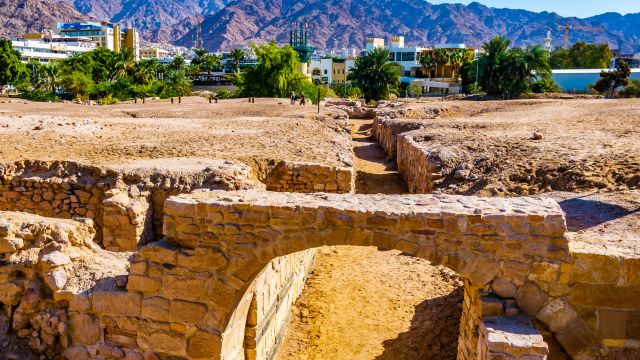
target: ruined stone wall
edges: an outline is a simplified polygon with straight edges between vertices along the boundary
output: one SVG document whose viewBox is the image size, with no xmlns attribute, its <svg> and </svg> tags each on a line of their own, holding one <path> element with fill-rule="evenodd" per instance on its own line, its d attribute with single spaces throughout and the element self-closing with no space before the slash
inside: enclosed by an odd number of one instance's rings
<svg viewBox="0 0 640 360">
<path fill-rule="evenodd" d="M 341 167 L 329 166 L 311 163 L 281 162 L 266 176 L 266 186 L 268 191 L 309 193 L 316 192 L 339 193 L 351 193 L 355 191 L 355 175 L 353 167 Z"/>
<path fill-rule="evenodd" d="M 391 119 L 387 117 L 378 116 L 373 121 L 372 136 L 383 148 L 389 156 L 394 157 L 397 155 L 397 150 L 398 136 L 403 133 L 414 130 L 420 129 L 424 124 L 418 121 L 412 120 Z"/>
<path fill-rule="evenodd" d="M 480 288 L 476 286 L 468 280 L 464 280 L 464 296 L 462 314 L 460 321 L 460 330 L 458 342 L 457 360 L 474 360 L 478 359 L 477 355 L 479 338 L 479 320 L 482 316 L 480 296 Z"/>
<path fill-rule="evenodd" d="M 425 151 L 419 147 L 413 137 L 409 136 L 402 136 L 398 138 L 397 147 L 397 157 L 398 171 L 407 184 L 408 188 L 411 193 L 432 193 L 434 188 L 434 181 L 443 177 L 438 172 L 437 166 Z"/>
<path fill-rule="evenodd" d="M 209 167 L 189 173 L 176 173 L 154 169 L 136 169 L 131 171 L 64 161 L 23 161 L 12 163 L 0 164 L 0 210 L 26 212 L 47 217 L 68 219 L 79 217 L 91 219 L 96 227 L 96 242 L 113 251 L 134 251 L 139 244 L 162 236 L 163 206 L 167 197 L 191 191 L 198 188 L 235 190 L 257 187 L 259 183 L 251 178 L 251 169 L 244 164 L 212 161 Z"/>
</svg>

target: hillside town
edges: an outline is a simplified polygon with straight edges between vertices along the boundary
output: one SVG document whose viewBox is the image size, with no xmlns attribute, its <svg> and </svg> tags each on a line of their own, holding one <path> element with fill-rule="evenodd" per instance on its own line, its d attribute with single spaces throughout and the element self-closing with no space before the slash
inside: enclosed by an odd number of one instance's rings
<svg viewBox="0 0 640 360">
<path fill-rule="evenodd" d="M 333 1 L 227 2 L 129 0 L 117 2 L 81 0 L 49 4 L 47 0 L 8 0 L 14 20 L 0 18 L 0 360 L 598 360 L 640 360 L 640 51 L 632 25 L 623 33 L 611 23 L 633 24 L 636 14 L 600 13 L 578 17 L 516 8 L 502 9 L 485 6 L 485 0 L 467 5 L 357 0 L 340 10 Z M 23 21 L 31 11 L 54 8 L 37 20 Z M 483 19 L 472 27 L 450 19 Z"/>
</svg>

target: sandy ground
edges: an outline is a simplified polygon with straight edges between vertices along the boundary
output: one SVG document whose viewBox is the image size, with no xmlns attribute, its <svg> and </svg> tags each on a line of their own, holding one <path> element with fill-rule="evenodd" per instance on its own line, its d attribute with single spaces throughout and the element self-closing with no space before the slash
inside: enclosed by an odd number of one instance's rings
<svg viewBox="0 0 640 360">
<path fill-rule="evenodd" d="M 183 98 L 182 104 L 171 104 L 167 101 L 148 101 L 144 104 L 123 104 L 107 106 L 86 106 L 77 104 L 16 102 L 0 104 L 0 161 L 32 159 L 77 160 L 97 164 L 104 164 L 134 160 L 183 157 L 195 157 L 243 161 L 251 165 L 276 160 L 305 161 L 333 165 L 344 165 L 345 155 L 350 153 L 349 136 L 331 115 L 316 115 L 313 107 L 292 106 L 276 99 L 256 99 L 256 104 L 249 104 L 242 100 L 224 100 L 210 105 L 204 97 Z"/>
<path fill-rule="evenodd" d="M 536 100 L 500 102 L 451 102 L 437 119 L 416 119 L 424 124 L 425 129 L 417 131 L 425 148 L 437 153 L 447 166 L 447 176 L 438 186 L 441 191 L 470 195 L 497 196 L 525 195 L 553 191 L 571 191 L 587 192 L 597 190 L 621 190 L 640 187 L 640 99 L 616 100 L 582 100 Z M 467 180 L 453 179 L 452 175 L 456 167 L 465 167 L 472 171 Z M 420 114 L 418 104 L 404 106 L 413 108 L 413 113 Z M 533 140 L 534 131 L 542 135 L 540 140 Z M 423 103 L 428 110 L 433 106 Z"/>
<path fill-rule="evenodd" d="M 338 247 L 321 249 L 303 294 L 294 307 L 292 319 L 286 338 L 276 357 L 280 360 L 327 359 L 375 359 L 380 360 L 439 359 L 455 359 L 458 329 L 461 310 L 459 303 L 462 295 L 460 278 L 449 270 L 431 265 L 425 260 L 403 255 L 396 251 L 380 251 L 376 248 Z"/>
<path fill-rule="evenodd" d="M 382 147 L 374 140 L 370 139 L 372 123 L 371 120 L 350 120 L 352 131 L 354 158 L 354 165 L 357 171 L 356 180 L 356 192 L 363 194 L 374 194 L 378 193 L 387 194 L 403 194 L 408 192 L 406 185 L 397 171 L 397 164 L 394 159 L 389 159 Z"/>
</svg>

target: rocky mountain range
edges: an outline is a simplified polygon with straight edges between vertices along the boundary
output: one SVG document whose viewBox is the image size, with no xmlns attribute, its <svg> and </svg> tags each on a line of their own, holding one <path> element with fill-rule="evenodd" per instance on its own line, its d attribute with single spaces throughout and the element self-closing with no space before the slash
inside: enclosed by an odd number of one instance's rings
<svg viewBox="0 0 640 360">
<path fill-rule="evenodd" d="M 557 28 L 568 23 L 576 28 L 570 32 L 570 42 L 581 41 L 610 44 L 612 48 L 628 52 L 640 51 L 640 14 L 623 15 L 615 13 L 608 13 L 584 19 L 562 17 L 554 13 L 492 8 L 476 3 L 468 5 L 454 4 L 435 5 L 423 0 L 206 0 L 67 0 L 58 4 L 53 0 L 0 0 L 3 9 L 9 9 L 10 16 L 0 15 L 0 34 L 18 35 L 27 30 L 36 30 L 54 19 L 70 20 L 86 17 L 132 25 L 139 29 L 143 38 L 148 41 L 189 47 L 193 45 L 197 34 L 197 24 L 202 21 L 202 30 L 205 47 L 212 51 L 225 50 L 255 42 L 275 40 L 281 43 L 287 42 L 290 22 L 307 20 L 310 31 L 310 43 L 319 49 L 351 47 L 362 48 L 367 37 L 382 37 L 388 40 L 391 36 L 404 35 L 407 44 L 465 43 L 473 46 L 498 35 L 504 35 L 519 46 L 543 44 L 547 31 L 551 29 L 554 45 L 563 45 L 564 31 Z"/>
<path fill-rule="evenodd" d="M 63 3 L 59 4 L 54 0 L 0 0 L 0 36 L 9 37 L 22 35 L 27 32 L 40 31 L 51 27 L 52 23 L 56 21 L 72 21 L 85 19 L 89 16 L 79 13 L 73 6 Z"/>
</svg>

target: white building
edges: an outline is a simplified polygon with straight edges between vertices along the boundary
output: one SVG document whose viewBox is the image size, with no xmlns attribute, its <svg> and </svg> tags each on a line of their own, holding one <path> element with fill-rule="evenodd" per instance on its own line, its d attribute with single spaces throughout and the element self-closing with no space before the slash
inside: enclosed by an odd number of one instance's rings
<svg viewBox="0 0 640 360">
<path fill-rule="evenodd" d="M 21 53 L 21 60 L 24 62 L 35 61 L 43 63 L 47 63 L 53 60 L 63 60 L 71 56 L 82 53 L 94 50 L 97 45 L 90 39 L 82 37 L 63 37 L 55 36 L 45 37 L 41 39 L 24 39 L 12 41 L 13 48 Z"/>
<path fill-rule="evenodd" d="M 346 58 L 341 59 L 331 58 L 323 58 L 319 59 L 311 59 L 310 71 L 311 79 L 315 85 L 326 85 L 335 86 L 347 83 L 347 77 L 349 73 L 355 66 L 355 60 Z"/>
</svg>

